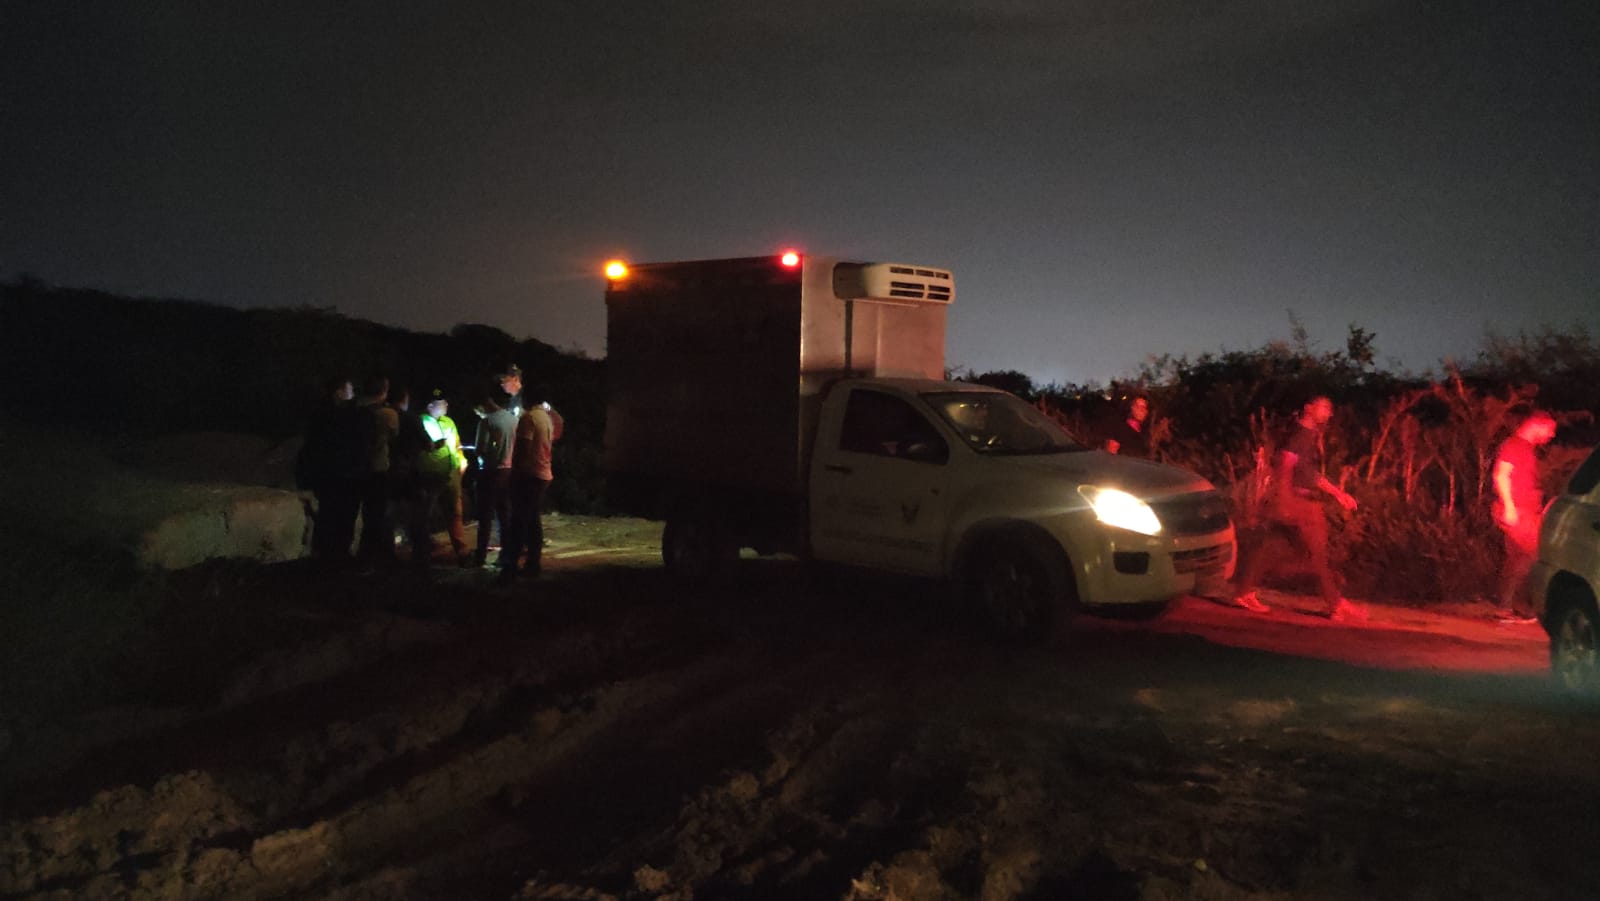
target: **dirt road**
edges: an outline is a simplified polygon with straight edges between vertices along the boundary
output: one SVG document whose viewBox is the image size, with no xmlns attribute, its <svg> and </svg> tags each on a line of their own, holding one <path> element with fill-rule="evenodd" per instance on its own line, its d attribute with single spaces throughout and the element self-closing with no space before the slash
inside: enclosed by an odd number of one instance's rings
<svg viewBox="0 0 1600 901">
<path fill-rule="evenodd" d="M 1309 600 L 1268 595 L 1279 609 L 1264 617 L 1187 598 L 1154 622 L 1084 620 L 1066 641 L 1022 651 L 987 644 L 961 610 L 923 585 L 813 578 L 793 561 L 744 560 L 736 587 L 687 595 L 665 579 L 648 545 L 602 547 L 557 527 L 547 579 L 504 589 L 480 572 L 318 577 L 290 565 L 227 580 L 217 594 L 286 636 L 251 654 L 198 656 L 160 680 L 148 703 L 77 720 L 73 729 L 33 741 L 27 777 L 7 779 L 0 828 L 0 897 L 735 899 L 1600 898 L 1600 714 L 1556 698 L 1545 685 L 1543 634 L 1452 616 L 1377 607 L 1371 622 L 1349 628 L 1294 612 Z"/>
</svg>

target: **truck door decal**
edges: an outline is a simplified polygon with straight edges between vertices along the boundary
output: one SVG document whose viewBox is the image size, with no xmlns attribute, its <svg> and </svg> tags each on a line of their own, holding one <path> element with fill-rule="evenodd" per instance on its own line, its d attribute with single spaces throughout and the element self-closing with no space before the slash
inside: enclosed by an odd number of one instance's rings
<svg viewBox="0 0 1600 901">
<path fill-rule="evenodd" d="M 821 452 L 831 455 L 817 461 L 817 493 L 821 520 L 815 523 L 820 547 L 840 560 L 901 571 L 931 574 L 938 571 L 943 537 L 943 491 L 949 477 L 949 445 L 927 416 L 906 398 L 884 391 L 854 386 L 846 398 L 837 439 Z"/>
<path fill-rule="evenodd" d="M 911 503 L 902 502 L 900 505 L 902 520 L 906 525 L 912 524 L 916 519 L 921 507 L 921 502 L 919 500 Z"/>
</svg>

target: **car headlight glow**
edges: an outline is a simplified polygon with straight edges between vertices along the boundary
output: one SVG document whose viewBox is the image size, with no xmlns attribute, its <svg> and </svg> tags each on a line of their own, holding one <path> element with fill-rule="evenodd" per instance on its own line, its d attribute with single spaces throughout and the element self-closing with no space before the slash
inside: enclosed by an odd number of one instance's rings
<svg viewBox="0 0 1600 901">
<path fill-rule="evenodd" d="M 1153 510 L 1146 502 L 1122 490 L 1096 486 L 1079 486 L 1078 491 L 1088 503 L 1101 523 L 1145 535 L 1157 535 L 1161 530 L 1161 525 Z"/>
</svg>

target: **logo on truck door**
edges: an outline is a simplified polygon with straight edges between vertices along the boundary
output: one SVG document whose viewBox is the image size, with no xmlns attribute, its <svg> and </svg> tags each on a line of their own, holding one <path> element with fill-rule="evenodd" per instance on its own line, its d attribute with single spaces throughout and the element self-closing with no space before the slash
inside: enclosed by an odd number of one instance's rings
<svg viewBox="0 0 1600 901">
<path fill-rule="evenodd" d="M 921 502 L 920 499 L 911 503 L 901 502 L 900 505 L 901 516 L 904 524 L 911 525 L 916 519 L 920 511 Z"/>
</svg>

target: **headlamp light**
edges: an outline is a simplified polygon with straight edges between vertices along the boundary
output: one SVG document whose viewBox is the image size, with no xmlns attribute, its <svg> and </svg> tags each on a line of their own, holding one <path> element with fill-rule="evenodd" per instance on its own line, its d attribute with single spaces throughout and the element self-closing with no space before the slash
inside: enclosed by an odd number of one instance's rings
<svg viewBox="0 0 1600 901">
<path fill-rule="evenodd" d="M 1145 535 L 1157 535 L 1161 530 L 1161 525 L 1153 510 L 1146 502 L 1122 490 L 1097 486 L 1080 486 L 1077 491 L 1089 504 L 1099 521 L 1106 525 Z"/>
</svg>

